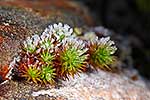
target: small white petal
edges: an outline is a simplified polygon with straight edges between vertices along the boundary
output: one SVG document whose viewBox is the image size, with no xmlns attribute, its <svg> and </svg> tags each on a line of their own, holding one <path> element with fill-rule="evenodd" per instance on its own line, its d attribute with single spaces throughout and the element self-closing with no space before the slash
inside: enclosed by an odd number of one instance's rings
<svg viewBox="0 0 150 100">
<path fill-rule="evenodd" d="M 60 28 L 61 27 L 63 26 L 62 23 L 59 22 L 58 24 Z"/>
<path fill-rule="evenodd" d="M 65 24 L 64 27 L 64 29 L 68 30 L 70 27 L 69 25 Z"/>
<path fill-rule="evenodd" d="M 70 34 L 73 33 L 73 29 L 71 28 L 69 31 Z"/>
<path fill-rule="evenodd" d="M 59 26 L 56 24 L 54 24 L 53 27 L 56 28 Z"/>
</svg>

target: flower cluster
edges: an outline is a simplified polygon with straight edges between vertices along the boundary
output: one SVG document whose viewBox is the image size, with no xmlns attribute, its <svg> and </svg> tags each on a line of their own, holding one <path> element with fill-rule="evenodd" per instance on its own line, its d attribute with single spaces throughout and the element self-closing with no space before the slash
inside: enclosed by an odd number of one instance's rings
<svg viewBox="0 0 150 100">
<path fill-rule="evenodd" d="M 41 83 L 48 84 L 46 83 L 54 84 L 58 78 L 61 79 L 69 79 L 70 76 L 74 77 L 75 74 L 86 71 L 87 67 L 87 65 L 90 65 L 96 68 L 103 68 L 101 69 L 110 68 L 108 66 L 113 63 L 114 59 L 113 53 L 114 54 L 116 50 L 116 48 L 113 41 L 111 41 L 109 37 L 99 39 L 97 38 L 92 40 L 86 41 L 78 38 L 73 35 L 74 33 L 73 29 L 68 25 L 66 24 L 59 23 L 57 24 L 49 25 L 44 31 L 42 34 L 38 35 L 33 35 L 32 37 L 28 37 L 26 41 L 24 41 L 22 49 L 19 55 L 19 60 L 16 61 L 15 64 L 11 64 L 19 71 L 17 71 L 18 76 L 23 77 L 29 81 L 33 81 L 35 83 Z"/>
</svg>

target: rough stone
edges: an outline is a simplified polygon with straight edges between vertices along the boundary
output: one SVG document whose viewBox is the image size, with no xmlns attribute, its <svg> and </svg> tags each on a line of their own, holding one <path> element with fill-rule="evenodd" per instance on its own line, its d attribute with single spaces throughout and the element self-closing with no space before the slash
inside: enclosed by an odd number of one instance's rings
<svg viewBox="0 0 150 100">
<path fill-rule="evenodd" d="M 129 78 L 123 74 L 119 74 L 107 72 L 101 70 L 87 74 L 83 73 L 79 75 L 81 76 L 75 76 L 75 78 L 74 79 L 70 78 L 70 80 L 66 81 L 60 81 L 60 82 L 56 87 L 52 86 L 46 85 L 48 86 L 40 85 L 35 85 L 31 83 L 11 81 L 5 84 L 0 86 L 0 87 L 1 93 L 0 91 L 1 100 L 6 100 L 4 99 L 10 100 L 14 99 L 17 100 L 21 100 L 25 98 L 25 100 L 52 100 L 149 100 L 150 98 L 150 92 L 147 88 L 145 84 L 142 80 L 138 80 L 134 81 Z"/>
</svg>

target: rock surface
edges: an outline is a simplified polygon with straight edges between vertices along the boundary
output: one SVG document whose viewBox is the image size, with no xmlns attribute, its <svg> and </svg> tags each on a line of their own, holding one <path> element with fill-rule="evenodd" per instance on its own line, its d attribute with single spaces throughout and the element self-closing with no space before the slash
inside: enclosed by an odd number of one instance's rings
<svg viewBox="0 0 150 100">
<path fill-rule="evenodd" d="M 106 72 L 99 70 L 99 71 L 86 74 L 80 74 L 80 76 L 75 76 L 74 80 L 71 77 L 69 81 L 62 81 L 57 85 L 59 86 L 52 87 L 54 86 L 49 86 L 35 85 L 31 83 L 11 81 L 1 86 L 0 91 L 1 100 L 49 100 L 149 100 L 150 98 L 150 92 L 147 88 L 142 81 L 133 81 L 124 75 L 122 74 L 118 74 Z"/>
</svg>

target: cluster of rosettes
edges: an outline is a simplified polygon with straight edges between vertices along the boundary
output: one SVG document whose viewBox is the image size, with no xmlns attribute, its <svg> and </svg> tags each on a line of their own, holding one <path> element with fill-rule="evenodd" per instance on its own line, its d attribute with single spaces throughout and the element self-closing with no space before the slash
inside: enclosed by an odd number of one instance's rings
<svg viewBox="0 0 150 100">
<path fill-rule="evenodd" d="M 57 24 L 49 25 L 44 31 L 42 34 L 38 35 L 33 35 L 32 37 L 28 37 L 26 41 L 25 40 L 22 46 L 23 49 L 22 49 L 19 55 L 19 60 L 14 64 L 13 65 L 18 71 L 18 76 L 23 77 L 29 81 L 33 81 L 35 83 L 43 83 L 47 84 L 48 83 L 53 84 L 55 83 L 57 79 L 69 79 L 70 76 L 74 77 L 75 74 L 79 74 L 81 72 L 85 72 L 88 67 L 87 66 L 89 65 L 95 67 L 93 68 L 112 69 L 108 66 L 114 62 L 114 56 L 111 56 L 115 53 L 116 49 L 116 48 L 113 41 L 111 41 L 109 37 L 99 39 L 97 38 L 93 40 L 89 41 L 82 40 L 77 37 L 73 35 L 74 33 L 73 29 L 68 25 L 66 24 L 59 23 Z"/>
</svg>

